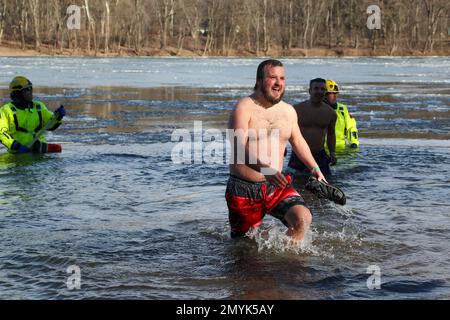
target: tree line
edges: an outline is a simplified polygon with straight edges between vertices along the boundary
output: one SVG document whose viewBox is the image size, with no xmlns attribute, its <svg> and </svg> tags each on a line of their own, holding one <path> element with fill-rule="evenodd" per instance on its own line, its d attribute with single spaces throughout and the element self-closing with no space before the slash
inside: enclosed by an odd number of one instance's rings
<svg viewBox="0 0 450 320">
<path fill-rule="evenodd" d="M 380 49 L 389 54 L 410 53 L 432 54 L 436 52 L 449 54 L 450 26 L 450 6 L 448 0 L 300 0 L 0 0 L 0 44 L 61 54 L 65 53 L 94 55 L 131 53 L 138 55 L 165 53 L 177 55 L 187 51 L 197 55 L 269 55 L 274 53 L 290 55 L 298 50 L 320 48 L 333 50 L 338 53 L 344 49 L 365 49 L 375 52 Z M 381 10 L 381 29 L 371 29 L 367 28 L 367 7 L 376 4 Z M 66 8 L 76 4 L 80 9 L 80 29 L 69 29 L 66 22 L 74 17 Z"/>
</svg>

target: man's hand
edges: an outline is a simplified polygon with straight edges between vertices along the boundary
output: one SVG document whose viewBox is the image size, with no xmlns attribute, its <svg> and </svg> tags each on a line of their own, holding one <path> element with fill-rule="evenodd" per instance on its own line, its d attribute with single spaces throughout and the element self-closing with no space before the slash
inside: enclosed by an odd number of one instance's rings
<svg viewBox="0 0 450 320">
<path fill-rule="evenodd" d="M 290 184 L 289 183 L 285 176 L 280 172 L 275 169 L 269 168 L 263 168 L 261 171 L 264 175 L 267 181 L 272 184 L 280 188 L 284 188 L 288 186 Z"/>
<path fill-rule="evenodd" d="M 17 151 L 17 153 L 26 153 L 30 152 L 30 149 L 29 149 L 25 146 L 16 141 L 14 141 L 11 147 L 11 149 Z"/>
<path fill-rule="evenodd" d="M 328 183 L 323 174 L 320 170 L 319 168 L 319 170 L 313 169 L 312 171 L 312 175 L 316 177 L 318 181 L 324 181 Z"/>
<path fill-rule="evenodd" d="M 62 105 L 56 110 L 55 111 L 56 118 L 58 121 L 62 120 L 62 118 L 66 115 L 66 111 L 63 105 Z"/>
<path fill-rule="evenodd" d="M 337 164 L 337 158 L 335 153 L 334 152 L 330 152 L 330 165 L 333 166 Z"/>
</svg>

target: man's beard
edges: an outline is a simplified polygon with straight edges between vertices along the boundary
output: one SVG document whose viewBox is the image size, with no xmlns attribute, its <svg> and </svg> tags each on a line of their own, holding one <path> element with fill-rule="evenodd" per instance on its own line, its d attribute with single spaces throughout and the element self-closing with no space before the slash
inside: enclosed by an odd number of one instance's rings
<svg viewBox="0 0 450 320">
<path fill-rule="evenodd" d="M 324 95 L 319 95 L 321 96 L 316 95 L 312 95 L 310 100 L 314 103 L 318 103 L 317 104 L 323 101 L 324 99 Z"/>
<path fill-rule="evenodd" d="M 285 93 L 285 90 L 282 91 L 279 97 L 280 98 L 275 98 L 271 96 L 269 90 L 263 87 L 262 89 L 262 93 L 263 93 L 265 99 L 274 105 L 279 103 L 282 99 Z"/>
<path fill-rule="evenodd" d="M 19 108 L 19 109 L 32 108 L 33 106 L 32 98 L 31 100 L 26 100 L 23 94 L 16 94 L 12 96 L 11 99 L 15 106 Z"/>
</svg>

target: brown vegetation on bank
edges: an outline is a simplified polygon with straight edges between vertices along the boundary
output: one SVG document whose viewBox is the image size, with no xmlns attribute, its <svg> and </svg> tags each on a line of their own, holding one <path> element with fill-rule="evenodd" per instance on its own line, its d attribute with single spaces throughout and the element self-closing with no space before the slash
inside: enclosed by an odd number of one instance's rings
<svg viewBox="0 0 450 320">
<path fill-rule="evenodd" d="M 0 0 L 0 55 L 18 56 L 26 55 L 127 56 L 310 56 L 450 55 L 450 6 L 448 0 L 402 0 L 396 1 L 374 0 L 217 0 Z M 381 8 L 381 29 L 369 30 L 366 25 L 368 17 L 367 7 L 374 4 Z M 74 4 L 80 7 L 80 29 L 69 30 L 66 22 L 74 17 L 73 12 L 67 13 L 67 8 Z"/>
</svg>

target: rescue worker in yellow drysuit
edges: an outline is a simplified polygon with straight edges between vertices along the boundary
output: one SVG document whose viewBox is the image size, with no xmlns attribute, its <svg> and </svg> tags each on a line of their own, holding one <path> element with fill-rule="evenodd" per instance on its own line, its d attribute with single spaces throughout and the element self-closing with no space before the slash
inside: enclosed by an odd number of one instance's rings
<svg viewBox="0 0 450 320">
<path fill-rule="evenodd" d="M 336 111 L 337 117 L 335 128 L 336 144 L 336 151 L 340 151 L 345 150 L 346 146 L 346 139 L 350 147 L 355 149 L 359 147 L 359 142 L 358 131 L 355 118 L 350 114 L 346 106 L 346 105 L 337 102 L 337 96 L 339 93 L 339 88 L 336 82 L 332 80 L 326 80 L 326 93 L 324 101 L 332 107 Z"/>
<path fill-rule="evenodd" d="M 42 134 L 34 144 L 30 146 L 35 137 L 37 132 L 56 117 L 56 122 L 46 130 L 52 131 L 56 129 L 60 126 L 62 118 L 65 116 L 66 112 L 62 105 L 53 113 L 47 109 L 44 103 L 39 101 L 33 100 L 32 83 L 26 78 L 22 76 L 17 76 L 11 82 L 9 86 L 11 101 L 0 108 L 0 142 L 12 153 L 24 153 L 31 152 L 36 153 L 57 152 L 61 152 L 60 145 L 47 145 L 45 138 L 45 134 Z"/>
</svg>

